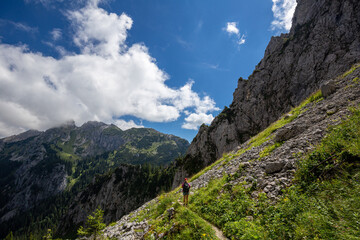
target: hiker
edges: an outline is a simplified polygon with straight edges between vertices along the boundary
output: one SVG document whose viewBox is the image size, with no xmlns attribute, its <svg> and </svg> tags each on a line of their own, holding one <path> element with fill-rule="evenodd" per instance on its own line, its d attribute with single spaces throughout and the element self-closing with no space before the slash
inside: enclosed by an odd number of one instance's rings
<svg viewBox="0 0 360 240">
<path fill-rule="evenodd" d="M 188 205 L 188 201 L 189 191 L 191 187 L 189 183 L 187 182 L 187 178 L 183 179 L 185 180 L 183 184 L 182 183 L 183 195 L 183 202 L 186 207 Z"/>
</svg>

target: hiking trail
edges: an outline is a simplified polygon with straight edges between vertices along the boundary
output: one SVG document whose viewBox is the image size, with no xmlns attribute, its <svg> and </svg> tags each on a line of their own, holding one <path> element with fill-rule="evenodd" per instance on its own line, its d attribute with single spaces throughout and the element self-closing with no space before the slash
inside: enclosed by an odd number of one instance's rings
<svg viewBox="0 0 360 240">
<path fill-rule="evenodd" d="M 193 211 L 189 208 L 186 208 L 190 211 L 198 216 L 204 221 L 211 226 L 215 233 L 216 237 L 220 240 L 228 240 L 221 230 L 211 223 L 207 221 L 207 220 L 203 218 L 195 212 Z M 183 203 L 179 198 L 178 201 L 180 204 L 180 205 L 184 206 Z"/>
</svg>

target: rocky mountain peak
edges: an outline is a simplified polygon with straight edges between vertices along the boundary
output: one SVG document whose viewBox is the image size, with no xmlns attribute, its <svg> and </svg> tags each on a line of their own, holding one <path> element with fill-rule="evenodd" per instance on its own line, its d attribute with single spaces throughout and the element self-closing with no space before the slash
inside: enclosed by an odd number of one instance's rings
<svg viewBox="0 0 360 240">
<path fill-rule="evenodd" d="M 180 169 L 176 175 L 176 179 L 181 179 L 185 175 L 190 175 L 219 158 L 224 153 L 232 150 L 255 134 L 264 129 L 286 112 L 298 104 L 322 85 L 321 84 L 347 70 L 354 64 L 360 61 L 360 1 L 344 0 L 327 1 L 323 0 L 299 0 L 296 8 L 290 33 L 272 37 L 263 57 L 248 80 L 239 78 L 237 87 L 233 95 L 233 101 L 229 108 L 225 108 L 213 121 L 208 128 L 202 127 L 190 146 Z M 178 184 L 175 179 L 174 186 Z"/>
<path fill-rule="evenodd" d="M 69 120 L 67 121 L 60 126 L 64 127 L 76 127 L 75 121 L 73 120 Z"/>
<path fill-rule="evenodd" d="M 9 143 L 22 141 L 31 137 L 34 137 L 40 135 L 42 132 L 35 130 L 29 130 L 27 131 L 17 135 L 15 135 L 8 137 L 2 139 L 4 142 Z"/>
<path fill-rule="evenodd" d="M 83 129 L 99 128 L 106 126 L 109 126 L 105 124 L 106 123 L 95 121 L 89 121 L 85 123 L 80 127 Z"/>
</svg>

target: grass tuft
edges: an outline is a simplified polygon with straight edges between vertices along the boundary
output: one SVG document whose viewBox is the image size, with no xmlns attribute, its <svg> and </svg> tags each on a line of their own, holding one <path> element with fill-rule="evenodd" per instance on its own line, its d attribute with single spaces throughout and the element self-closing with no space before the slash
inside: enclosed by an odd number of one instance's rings
<svg viewBox="0 0 360 240">
<path fill-rule="evenodd" d="M 359 62 L 358 64 L 355 64 L 351 69 L 344 73 L 341 77 L 344 78 L 353 73 L 356 69 L 360 67 L 360 66 Z"/>
<path fill-rule="evenodd" d="M 273 144 L 264 148 L 260 153 L 259 156 L 260 156 L 259 159 L 260 160 L 265 157 L 267 156 L 277 148 L 281 146 L 284 143 L 282 142 L 277 142 Z"/>
</svg>

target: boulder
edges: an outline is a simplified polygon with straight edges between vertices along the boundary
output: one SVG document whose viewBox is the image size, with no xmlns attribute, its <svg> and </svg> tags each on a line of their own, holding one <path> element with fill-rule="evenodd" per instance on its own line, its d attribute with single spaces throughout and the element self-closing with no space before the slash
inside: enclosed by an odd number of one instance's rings
<svg viewBox="0 0 360 240">
<path fill-rule="evenodd" d="M 169 220 L 173 218 L 175 213 L 175 209 L 172 207 L 168 209 L 167 208 L 168 216 Z"/>
<path fill-rule="evenodd" d="M 277 142 L 281 142 L 286 141 L 296 136 L 304 131 L 305 129 L 304 127 L 296 126 L 289 126 L 291 127 L 286 127 L 279 129 L 277 133 L 274 138 L 274 141 Z"/>
<path fill-rule="evenodd" d="M 337 90 L 337 87 L 335 81 L 331 81 L 333 80 L 326 82 L 325 83 L 321 85 L 321 88 L 320 86 L 321 92 L 323 97 L 326 98 L 332 94 Z"/>
<path fill-rule="evenodd" d="M 271 163 L 267 163 L 265 167 L 265 172 L 268 174 L 276 173 L 281 171 L 285 165 L 285 163 L 283 162 L 269 162 Z"/>
</svg>

